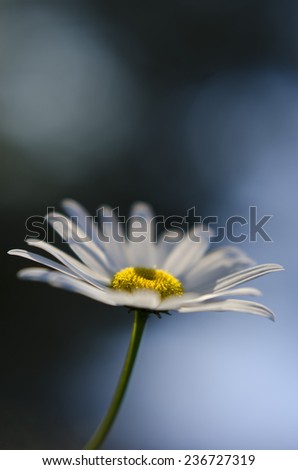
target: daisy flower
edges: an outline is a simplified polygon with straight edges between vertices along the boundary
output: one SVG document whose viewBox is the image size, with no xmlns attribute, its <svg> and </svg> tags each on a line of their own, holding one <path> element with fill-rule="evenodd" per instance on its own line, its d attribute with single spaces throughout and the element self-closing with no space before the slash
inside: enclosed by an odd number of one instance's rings
<svg viewBox="0 0 298 470">
<path fill-rule="evenodd" d="M 88 443 L 85 449 L 95 449 L 101 445 L 111 427 L 121 403 L 130 377 L 144 328 L 149 313 L 155 313 L 159 316 L 170 311 L 175 311 L 183 313 L 206 311 L 229 311 L 244 312 L 274 319 L 273 313 L 265 306 L 256 302 L 234 298 L 244 296 L 256 296 L 262 294 L 258 289 L 251 287 L 241 287 L 245 282 L 283 268 L 277 264 L 265 264 L 257 265 L 241 250 L 233 246 L 221 247 L 208 252 L 210 232 L 201 226 L 194 228 L 179 242 L 171 242 L 171 236 L 162 234 L 156 243 L 152 242 L 154 231 L 154 215 L 150 207 L 144 203 L 137 203 L 132 207 L 131 214 L 132 220 L 143 220 L 145 229 L 138 241 L 133 241 L 133 226 L 124 234 L 118 219 L 110 207 L 105 207 L 104 211 L 110 222 L 100 229 L 84 208 L 75 201 L 67 199 L 63 201 L 62 206 L 68 217 L 55 212 L 47 215 L 47 221 L 69 246 L 75 257 L 42 240 L 34 239 L 27 239 L 28 246 L 41 249 L 55 259 L 50 259 L 42 255 L 19 249 L 12 250 L 8 253 L 28 259 L 46 267 L 23 268 L 18 274 L 21 279 L 45 282 L 53 286 L 77 293 L 112 306 L 125 306 L 135 311 L 134 324 L 127 354 L 117 387 L 110 406 L 100 425 Z M 120 236 L 122 243 L 114 237 L 115 232 Z"/>
<path fill-rule="evenodd" d="M 273 319 L 273 313 L 265 306 L 255 302 L 230 298 L 244 295 L 255 296 L 262 294 L 259 290 L 251 287 L 238 287 L 246 282 L 271 272 L 283 269 L 279 264 L 265 264 L 254 266 L 254 262 L 242 250 L 231 246 L 214 249 L 208 253 L 210 232 L 202 227 L 196 231 L 196 236 L 200 235 L 200 241 L 192 241 L 193 237 L 187 234 L 181 242 L 166 241 L 163 235 L 157 243 L 151 243 L 154 227 L 151 222 L 154 216 L 150 207 L 143 203 L 137 203 L 132 207 L 131 216 L 137 219 L 141 217 L 146 223 L 148 230 L 145 239 L 138 242 L 127 239 L 122 243 L 114 239 L 113 223 L 119 232 L 121 226 L 110 208 L 105 207 L 105 212 L 113 222 L 105 225 L 109 232 L 97 237 L 98 228 L 83 207 L 73 200 L 64 200 L 62 205 L 69 218 L 56 212 L 47 216 L 48 223 L 54 228 L 69 246 L 76 256 L 70 256 L 51 244 L 37 239 L 28 239 L 27 244 L 32 247 L 41 249 L 54 257 L 55 261 L 34 253 L 19 249 L 10 250 L 9 254 L 24 257 L 49 268 L 28 268 L 21 270 L 18 274 L 21 279 L 45 282 L 53 286 L 72 291 L 110 305 L 142 309 L 153 312 L 177 311 L 181 313 L 207 311 L 236 311 L 260 315 Z M 103 237 L 109 237 L 109 242 L 103 241 Z M 121 233 L 123 240 L 126 234 Z"/>
</svg>

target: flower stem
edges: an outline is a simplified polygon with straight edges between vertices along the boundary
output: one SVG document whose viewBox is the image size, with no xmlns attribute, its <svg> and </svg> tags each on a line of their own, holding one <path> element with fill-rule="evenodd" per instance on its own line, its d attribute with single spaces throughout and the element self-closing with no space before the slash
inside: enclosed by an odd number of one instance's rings
<svg viewBox="0 0 298 470">
<path fill-rule="evenodd" d="M 116 389 L 112 400 L 107 412 L 99 426 L 91 438 L 84 448 L 88 450 L 97 449 L 101 446 L 111 427 L 115 419 L 123 399 L 131 374 L 135 361 L 142 336 L 148 315 L 149 314 L 143 311 L 135 310 L 134 322 L 129 345 L 126 357 Z"/>
</svg>

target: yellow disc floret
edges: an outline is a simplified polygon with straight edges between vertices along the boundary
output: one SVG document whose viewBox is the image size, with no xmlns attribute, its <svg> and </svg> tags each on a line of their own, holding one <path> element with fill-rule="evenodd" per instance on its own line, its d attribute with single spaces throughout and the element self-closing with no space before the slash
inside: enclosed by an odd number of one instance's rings
<svg viewBox="0 0 298 470">
<path fill-rule="evenodd" d="M 182 283 L 170 274 L 160 269 L 137 267 L 128 267 L 116 273 L 113 278 L 111 284 L 112 288 L 131 292 L 136 289 L 149 289 L 157 291 L 163 299 L 169 296 L 176 295 L 182 295 L 184 291 L 183 288 Z"/>
</svg>

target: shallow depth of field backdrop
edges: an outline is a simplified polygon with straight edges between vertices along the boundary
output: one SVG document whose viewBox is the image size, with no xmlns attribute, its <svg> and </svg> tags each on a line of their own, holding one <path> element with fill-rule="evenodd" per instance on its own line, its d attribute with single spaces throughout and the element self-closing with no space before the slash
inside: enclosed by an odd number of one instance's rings
<svg viewBox="0 0 298 470">
<path fill-rule="evenodd" d="M 187 208 L 195 206 L 199 215 L 218 215 L 222 223 L 232 215 L 248 216 L 249 206 L 257 206 L 259 215 L 274 215 L 265 228 L 274 242 L 243 243 L 241 247 L 259 262 L 278 262 L 287 270 L 253 282 L 265 292 L 262 301 L 276 312 L 276 323 L 254 316 L 235 313 L 176 314 L 162 318 L 150 317 L 132 379 L 117 421 L 105 443 L 105 449 L 220 449 L 297 448 L 298 424 L 298 368 L 297 249 L 298 59 L 298 5 L 291 1 L 247 0 L 162 0 L 158 2 L 119 1 L 25 1 L 0 2 L 0 105 L 1 329 L 0 448 L 5 449 L 80 449 L 95 429 L 110 400 L 128 344 L 132 318 L 125 309 L 110 307 L 45 285 L 17 281 L 16 270 L 33 264 L 5 254 L 9 248 L 25 248 L 25 219 L 32 215 L 44 215 L 48 206 L 59 209 L 59 201 L 66 196 L 80 200 L 93 214 L 101 203 L 118 206 L 125 215 L 134 199 L 151 202 L 158 214 L 185 216 Z"/>
</svg>

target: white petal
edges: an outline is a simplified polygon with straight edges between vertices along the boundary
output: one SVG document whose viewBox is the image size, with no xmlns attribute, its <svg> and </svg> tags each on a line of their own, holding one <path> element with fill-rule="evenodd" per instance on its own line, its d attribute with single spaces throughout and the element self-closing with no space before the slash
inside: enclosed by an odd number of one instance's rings
<svg viewBox="0 0 298 470">
<path fill-rule="evenodd" d="M 185 313 L 191 312 L 210 311 L 234 311 L 254 314 L 266 317 L 274 320 L 274 315 L 272 311 L 265 306 L 259 303 L 242 300 L 231 299 L 223 300 L 222 301 L 205 303 L 192 307 L 181 307 L 178 312 Z"/>
<path fill-rule="evenodd" d="M 115 238 L 120 240 L 125 239 L 125 234 L 123 230 L 123 227 L 113 208 L 107 205 L 102 205 L 98 210 L 98 215 L 101 221 L 106 223 L 103 232 L 106 237 L 114 239 Z"/>
<path fill-rule="evenodd" d="M 55 230 L 83 262 L 91 269 L 97 271 L 109 272 L 109 274 L 115 272 L 115 266 L 112 259 L 108 257 L 106 253 L 97 246 L 93 240 L 90 240 L 86 233 L 84 232 L 67 218 L 63 214 L 55 213 L 47 214 L 46 218 Z"/>
<path fill-rule="evenodd" d="M 157 256 L 157 243 L 153 242 L 156 240 L 156 234 L 154 232 L 156 228 L 156 224 L 154 222 L 154 214 L 150 206 L 144 203 L 140 202 L 132 206 L 130 218 L 130 225 L 128 232 L 128 238 L 129 240 L 127 254 L 129 262 L 129 265 L 137 267 L 148 267 L 150 268 L 155 267 L 158 261 Z M 135 225 L 141 231 L 135 231 L 131 226 L 134 218 L 140 218 L 140 224 Z M 137 223 L 137 219 L 136 219 L 135 223 Z"/>
<path fill-rule="evenodd" d="M 101 287 L 103 285 L 107 285 L 111 282 L 111 277 L 102 274 L 95 271 L 91 270 L 86 266 L 57 248 L 50 244 L 36 239 L 30 239 L 26 242 L 31 246 L 35 246 L 49 253 L 70 269 L 76 276 L 85 280 L 89 282 L 97 287 Z"/>
<path fill-rule="evenodd" d="M 93 218 L 89 212 L 81 205 L 77 202 L 71 199 L 65 199 L 60 203 L 66 213 L 73 219 L 76 219 L 77 224 L 84 233 L 86 233 L 90 240 L 94 239 L 97 233 L 98 229 L 97 225 L 94 223 Z"/>
<path fill-rule="evenodd" d="M 212 291 L 218 279 L 223 277 L 232 273 L 238 272 L 243 269 L 256 263 L 251 259 L 241 250 L 235 247 L 224 247 L 212 251 L 205 256 L 197 263 L 195 267 L 186 274 L 183 280 L 184 287 L 188 291 L 207 292 Z"/>
<path fill-rule="evenodd" d="M 216 282 L 215 290 L 217 291 L 233 287 L 239 284 L 243 283 L 271 272 L 283 270 L 284 269 L 282 266 L 275 264 L 265 264 L 261 265 L 258 265 L 254 267 L 247 269 L 241 271 L 224 277 L 220 279 Z"/>
<path fill-rule="evenodd" d="M 118 305 L 122 305 L 130 307 L 134 307 L 142 309 L 152 310 L 156 310 L 159 305 L 161 301 L 160 296 L 156 291 L 148 289 L 136 289 L 131 292 L 120 291 L 114 290 L 111 295 L 113 299 Z"/>
<path fill-rule="evenodd" d="M 163 269 L 163 267 L 167 259 L 172 251 L 177 245 L 178 242 L 182 241 L 176 233 L 168 231 L 167 232 L 166 230 L 162 232 L 158 238 L 158 241 L 156 249 L 157 249 L 157 264 L 158 268 Z"/>
<path fill-rule="evenodd" d="M 110 259 L 113 259 L 117 270 L 119 270 L 129 266 L 129 261 L 127 253 L 127 243 L 126 238 L 119 220 L 110 206 L 102 206 L 100 212 L 102 224 L 101 232 L 103 233 L 103 239 L 107 241 L 101 241 L 101 246 L 106 253 L 108 254 Z"/>
<path fill-rule="evenodd" d="M 66 275 L 42 268 L 26 268 L 18 272 L 19 278 L 27 280 L 45 282 L 53 286 L 80 294 L 101 302 L 111 305 L 117 305 L 110 294 L 110 288 L 103 289 L 99 289 L 85 282 L 78 279 L 72 278 Z"/>
<path fill-rule="evenodd" d="M 262 295 L 262 292 L 258 289 L 250 287 L 242 287 L 244 288 L 225 290 L 221 291 L 211 292 L 209 294 L 205 294 L 197 296 L 191 300 L 187 300 L 183 305 L 183 306 L 198 305 L 202 302 L 204 302 L 208 300 L 217 298 L 235 295 L 238 296 L 246 295 L 253 296 L 258 296 Z"/>
<path fill-rule="evenodd" d="M 8 254 L 17 256 L 25 258 L 41 264 L 49 267 L 59 271 L 73 277 L 77 277 L 72 271 L 61 264 L 53 261 L 37 254 L 28 252 L 29 251 L 19 249 L 9 250 Z"/>
<path fill-rule="evenodd" d="M 174 276 L 179 277 L 183 276 L 185 272 L 189 272 L 201 259 L 203 257 L 209 246 L 209 240 L 210 232 L 202 227 L 201 229 L 195 228 L 189 233 L 187 233 L 184 239 L 176 244 L 176 247 L 172 250 L 167 259 L 164 263 L 163 268 L 173 274 Z M 194 235 L 201 238 L 199 241 L 194 241 Z"/>
<path fill-rule="evenodd" d="M 150 225 L 150 223 L 154 217 L 154 212 L 151 206 L 145 202 L 139 201 L 140 202 L 136 202 L 131 206 L 130 215 L 132 217 L 141 217 L 147 221 Z"/>
<path fill-rule="evenodd" d="M 160 305 L 159 305 L 157 310 L 161 311 L 176 310 L 178 309 L 185 304 L 187 305 L 187 302 L 191 302 L 193 300 L 197 297 L 197 294 L 191 293 L 187 293 L 180 296 L 171 296 L 161 301 Z"/>
<path fill-rule="evenodd" d="M 91 216 L 80 204 L 73 200 L 69 199 L 62 200 L 62 207 L 69 216 L 77 219 L 78 226 L 82 229 L 99 249 L 107 253 L 109 261 L 112 259 L 115 264 L 115 270 L 119 270 L 128 266 L 128 261 L 126 253 L 126 241 L 124 232 L 118 218 L 109 206 L 104 206 L 100 207 L 99 216 L 103 214 L 104 218 L 108 217 L 109 221 L 104 220 L 104 227 L 99 228 Z"/>
<path fill-rule="evenodd" d="M 17 272 L 17 277 L 21 279 L 33 281 L 48 282 L 48 278 L 50 273 L 53 273 L 53 271 L 45 268 L 25 268 Z"/>
</svg>

